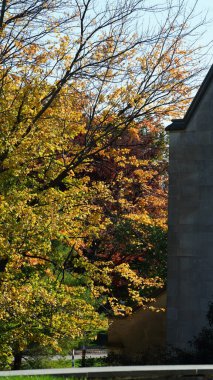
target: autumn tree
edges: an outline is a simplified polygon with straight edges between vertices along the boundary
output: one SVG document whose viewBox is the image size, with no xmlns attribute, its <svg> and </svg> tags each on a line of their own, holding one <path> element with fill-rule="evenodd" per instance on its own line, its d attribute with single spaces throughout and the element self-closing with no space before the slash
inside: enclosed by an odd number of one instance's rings
<svg viewBox="0 0 213 380">
<path fill-rule="evenodd" d="M 12 366 L 19 368 L 23 351 L 34 341 L 43 346 L 51 346 L 60 352 L 63 340 L 80 341 L 86 333 L 91 340 L 100 328 L 106 328 L 106 322 L 96 311 L 109 300 L 117 308 L 117 299 L 109 293 L 113 271 L 117 271 L 128 280 L 132 287 L 132 298 L 137 297 L 134 289 L 163 286 L 160 279 L 140 277 L 128 264 L 122 263 L 115 268 L 108 260 L 95 262 L 84 255 L 85 249 L 109 230 L 113 220 L 103 210 L 108 201 L 114 202 L 116 192 L 122 197 L 117 201 L 124 215 L 124 206 L 121 191 L 118 187 L 119 177 L 114 188 L 108 183 L 95 179 L 91 182 L 91 172 L 102 153 L 107 156 L 109 151 L 115 161 L 114 147 L 124 134 L 130 133 L 140 125 L 140 131 L 151 118 L 155 126 L 162 123 L 169 116 L 178 116 L 188 103 L 195 85 L 194 79 L 203 69 L 196 65 L 197 51 L 196 47 L 189 49 L 183 45 L 186 36 L 195 31 L 203 22 L 198 23 L 190 29 L 190 19 L 194 11 L 185 12 L 184 3 L 147 6 L 144 0 L 128 0 L 97 5 L 95 1 L 31 0 L 22 1 L 2 0 L 0 8 L 0 106 L 1 135 L 0 156 L 0 256 L 1 285 L 0 306 L 0 333 L 1 367 Z M 153 30 L 148 26 L 135 32 L 136 21 L 146 17 L 151 12 L 163 12 L 163 20 Z M 134 173 L 134 181 L 145 183 L 152 163 Z M 132 166 L 131 158 L 125 148 L 118 153 L 127 169 Z M 128 190 L 127 177 L 119 169 L 124 188 Z M 150 206 L 152 215 L 157 206 L 150 197 Z M 131 223 L 135 223 L 134 219 L 129 218 Z"/>
<path fill-rule="evenodd" d="M 159 278 L 162 288 L 166 284 L 167 238 L 167 169 L 166 140 L 165 133 L 153 124 L 153 119 L 145 123 L 137 125 L 127 131 L 109 148 L 99 154 L 92 163 L 89 175 L 91 181 L 101 182 L 107 185 L 110 190 L 111 197 L 102 199 L 101 195 L 93 201 L 103 208 L 103 213 L 113 222 L 108 225 L 99 238 L 93 240 L 91 246 L 85 243 L 84 254 L 92 262 L 104 261 L 107 265 L 112 266 L 110 295 L 113 296 L 113 307 L 108 303 L 105 307 L 109 314 L 122 315 L 141 305 L 146 306 L 147 300 L 145 296 L 156 294 L 156 285 L 153 280 Z M 125 266 L 136 273 L 140 278 L 146 279 L 147 286 L 141 286 L 140 281 L 134 286 L 124 270 Z M 115 308 L 115 298 L 118 302 Z"/>
</svg>

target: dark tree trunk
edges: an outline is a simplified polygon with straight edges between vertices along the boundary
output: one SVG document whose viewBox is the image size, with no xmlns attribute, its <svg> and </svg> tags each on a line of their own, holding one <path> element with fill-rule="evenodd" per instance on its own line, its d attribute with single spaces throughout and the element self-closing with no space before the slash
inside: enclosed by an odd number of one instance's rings
<svg viewBox="0 0 213 380">
<path fill-rule="evenodd" d="M 84 367 L 86 366 L 86 348 L 83 344 L 82 351 L 82 357 L 81 366 Z"/>
<path fill-rule="evenodd" d="M 21 369 L 22 357 L 22 352 L 19 352 L 14 355 L 14 360 L 12 369 L 15 370 L 19 370 Z"/>
</svg>

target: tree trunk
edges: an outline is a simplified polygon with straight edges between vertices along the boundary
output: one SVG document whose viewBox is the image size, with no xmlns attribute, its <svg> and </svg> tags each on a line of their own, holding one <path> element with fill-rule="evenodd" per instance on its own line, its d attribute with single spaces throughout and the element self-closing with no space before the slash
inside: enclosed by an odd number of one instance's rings
<svg viewBox="0 0 213 380">
<path fill-rule="evenodd" d="M 19 352 L 14 355 L 14 360 L 12 369 L 15 370 L 19 370 L 21 369 L 22 357 L 22 352 Z"/>
<path fill-rule="evenodd" d="M 82 350 L 82 361 L 81 366 L 84 367 L 86 366 L 86 349 L 85 345 L 83 345 Z"/>
</svg>

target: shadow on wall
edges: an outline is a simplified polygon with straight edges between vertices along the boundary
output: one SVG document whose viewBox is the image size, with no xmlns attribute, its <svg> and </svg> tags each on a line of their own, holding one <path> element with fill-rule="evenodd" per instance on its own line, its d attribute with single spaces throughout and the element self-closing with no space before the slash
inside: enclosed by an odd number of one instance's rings
<svg viewBox="0 0 213 380">
<path fill-rule="evenodd" d="M 108 339 L 109 353 L 125 356 L 126 358 L 133 359 L 143 353 L 149 352 L 153 347 L 162 348 L 166 345 L 166 312 L 156 312 L 149 310 L 144 310 L 141 308 L 135 312 L 130 316 L 124 318 L 114 319 L 110 325 L 108 333 Z M 156 302 L 152 306 L 166 308 L 166 292 L 164 291 L 156 298 Z"/>
</svg>

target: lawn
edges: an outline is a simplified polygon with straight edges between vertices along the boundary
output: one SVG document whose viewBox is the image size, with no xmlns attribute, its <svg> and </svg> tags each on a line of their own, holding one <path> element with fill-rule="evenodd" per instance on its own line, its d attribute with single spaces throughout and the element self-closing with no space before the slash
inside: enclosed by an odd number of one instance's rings
<svg viewBox="0 0 213 380">
<path fill-rule="evenodd" d="M 48 358 L 36 358 L 38 359 L 33 359 L 23 362 L 21 370 L 22 369 L 38 369 L 59 368 L 68 368 L 72 367 L 72 364 L 71 359 L 62 358 L 57 360 L 52 360 Z M 106 366 L 108 365 L 107 358 L 86 358 L 85 363 L 85 367 L 99 367 Z M 75 367 L 78 368 L 82 366 L 82 362 L 81 359 L 76 359 L 75 362 Z"/>
<path fill-rule="evenodd" d="M 1 377 L 2 380 L 22 380 L 20 379 L 29 380 L 78 380 L 85 380 L 86 378 L 87 377 L 83 377 L 63 376 L 56 376 L 52 375 L 46 376 L 38 375 L 40 376 L 35 375 L 33 376 L 9 376 Z"/>
</svg>

